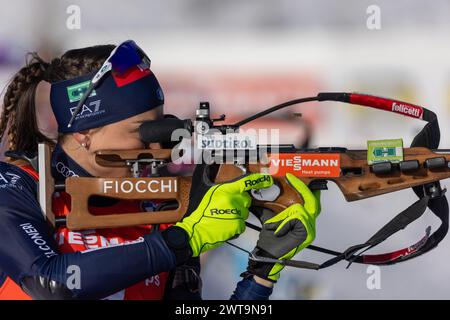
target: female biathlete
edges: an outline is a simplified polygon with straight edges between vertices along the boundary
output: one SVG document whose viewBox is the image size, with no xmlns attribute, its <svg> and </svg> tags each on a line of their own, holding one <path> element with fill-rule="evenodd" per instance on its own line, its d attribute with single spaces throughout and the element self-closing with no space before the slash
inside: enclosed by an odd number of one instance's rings
<svg viewBox="0 0 450 320">
<path fill-rule="evenodd" d="M 200 267 L 198 258 L 201 253 L 214 248 L 244 231 L 251 201 L 248 190 L 269 187 L 273 182 L 272 177 L 262 174 L 252 174 L 224 184 L 212 184 L 205 180 L 204 166 L 199 166 L 194 173 L 189 208 L 181 222 L 171 225 L 126 227 L 75 232 L 63 227 L 52 228 L 45 220 L 37 199 L 38 173 L 19 155 L 36 153 L 38 144 L 44 141 L 53 145 L 52 161 L 52 174 L 56 182 L 62 182 L 70 176 L 91 177 L 130 177 L 128 168 L 101 167 L 96 163 L 94 155 L 99 150 L 126 150 L 159 147 L 145 144 L 140 140 L 138 128 L 143 121 L 159 119 L 163 116 L 164 97 L 158 81 L 150 68 L 150 60 L 134 42 L 129 40 L 117 46 L 103 45 L 71 50 L 47 64 L 36 53 L 13 78 L 6 90 L 0 126 L 0 137 L 9 138 L 9 149 L 17 154 L 0 163 L 0 299 L 201 299 L 198 277 Z M 278 259 L 290 259 L 315 238 L 315 220 L 320 211 L 319 194 L 313 193 L 298 179 L 289 175 L 288 179 L 305 200 L 305 205 L 295 204 L 274 217 L 262 216 L 263 228 L 255 249 L 258 255 Z M 249 261 L 247 269 L 232 295 L 231 299 L 268 299 L 283 267 L 279 264 Z M 58 126 L 59 137 L 56 145 L 38 129 L 35 106 L 35 91 L 41 80 L 51 83 L 50 101 Z M 143 210 L 141 202 L 93 198 L 89 204 L 91 213 L 100 214 L 104 212 L 134 212 Z M 70 200 L 65 192 L 54 194 L 53 210 L 57 216 L 63 216 L 70 211 Z M 234 215 L 217 215 L 212 217 L 210 211 L 214 209 L 233 209 Z M 80 109 L 76 107 L 84 94 L 87 98 Z M 85 92 L 95 82 L 95 89 Z"/>
</svg>

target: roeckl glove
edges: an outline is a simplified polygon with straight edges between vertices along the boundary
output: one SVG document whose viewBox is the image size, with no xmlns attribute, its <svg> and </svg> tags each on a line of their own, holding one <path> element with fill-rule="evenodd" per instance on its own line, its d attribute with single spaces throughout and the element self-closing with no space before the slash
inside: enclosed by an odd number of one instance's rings
<svg viewBox="0 0 450 320">
<path fill-rule="evenodd" d="M 195 257 L 208 250 L 218 247 L 226 241 L 239 235 L 245 230 L 245 221 L 248 217 L 249 212 L 248 209 L 251 204 L 251 198 L 247 191 L 254 189 L 258 189 L 268 187 L 273 184 L 273 180 L 270 175 L 257 173 L 246 175 L 231 182 L 216 184 L 211 183 L 208 174 L 208 170 L 209 166 L 203 165 L 198 165 L 193 176 L 188 210 L 184 218 L 173 226 L 166 230 L 173 229 L 168 233 L 173 233 L 175 228 L 184 230 L 187 235 L 187 240 L 192 251 L 192 256 Z M 162 236 L 168 241 L 167 233 Z"/>
<path fill-rule="evenodd" d="M 304 205 L 298 204 L 293 204 L 275 216 L 269 209 L 259 210 L 259 218 L 262 224 L 262 229 L 260 233 L 256 248 L 253 253 L 258 256 L 276 259 L 291 259 L 294 255 L 307 246 L 315 239 L 315 222 L 321 210 L 320 199 L 320 190 L 312 191 L 299 179 L 293 175 L 288 173 L 286 177 L 288 181 L 300 194 L 304 200 Z M 242 275 L 256 275 L 264 279 L 276 282 L 279 278 L 284 265 L 277 263 L 265 263 L 252 260 L 249 260 L 248 271 Z"/>
</svg>

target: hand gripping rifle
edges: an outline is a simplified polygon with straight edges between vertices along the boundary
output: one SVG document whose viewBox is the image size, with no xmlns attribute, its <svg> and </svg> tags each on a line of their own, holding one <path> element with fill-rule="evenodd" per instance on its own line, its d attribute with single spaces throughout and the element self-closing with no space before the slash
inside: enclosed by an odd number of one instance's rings
<svg viewBox="0 0 450 320">
<path fill-rule="evenodd" d="M 258 118 L 291 105 L 313 101 L 338 101 L 393 112 L 428 122 L 414 139 L 410 148 L 402 148 L 403 158 L 399 161 L 385 161 L 368 163 L 368 150 L 349 150 L 339 147 L 308 149 L 297 149 L 292 145 L 269 145 L 256 147 L 256 161 L 250 161 L 252 150 L 238 150 L 234 147 L 210 150 L 209 157 L 216 161 L 210 179 L 217 183 L 229 181 L 246 173 L 267 172 L 274 174 L 275 185 L 262 193 L 252 192 L 254 208 L 268 208 L 276 214 L 294 203 L 303 203 L 303 198 L 288 184 L 284 173 L 289 172 L 296 175 L 312 189 L 327 190 L 327 180 L 336 183 L 347 201 L 356 201 L 412 187 L 419 199 L 395 217 L 364 243 L 353 246 L 342 252 L 335 251 L 311 245 L 306 248 L 335 256 L 322 264 L 299 261 L 282 261 L 285 265 L 318 270 L 330 266 L 342 260 L 364 264 L 387 265 L 409 260 L 433 249 L 446 235 L 448 228 L 448 203 L 439 181 L 450 177 L 450 150 L 438 149 L 440 134 L 437 117 L 433 112 L 423 107 L 391 99 L 355 93 L 320 93 L 316 96 L 293 100 L 270 108 L 232 125 L 215 125 L 226 118 L 210 119 L 209 103 L 200 103 L 195 122 L 173 118 L 151 121 L 142 124 L 140 130 L 141 139 L 146 142 L 168 142 L 172 133 L 179 129 L 187 130 L 202 138 L 209 137 L 213 129 L 224 135 L 231 131 L 235 132 L 243 125 Z M 170 161 L 173 149 L 169 148 L 155 150 L 151 149 L 120 151 L 113 150 L 97 152 L 96 157 L 97 164 L 113 167 L 129 167 L 133 174 L 133 178 L 111 178 L 69 177 L 62 183 L 54 183 L 50 174 L 49 149 L 48 145 L 39 145 L 40 203 L 49 222 L 55 226 L 63 224 L 74 230 L 166 223 L 173 223 L 180 220 L 186 212 L 192 179 L 185 176 L 178 177 L 160 176 L 158 170 Z M 362 253 L 377 245 L 421 216 L 428 207 L 441 221 L 440 227 L 431 234 L 431 227 L 427 227 L 425 236 L 413 245 L 393 252 L 371 255 Z M 101 215 L 90 214 L 87 202 L 92 195 L 119 199 L 164 200 L 176 200 L 178 206 L 169 210 Z M 71 195 L 71 210 L 66 217 L 55 217 L 51 209 L 51 194 L 55 191 L 64 191 Z M 139 177 L 143 166 L 152 168 L 148 177 Z M 229 157 L 231 152 L 232 163 L 226 163 L 217 160 Z M 250 253 L 250 258 L 261 261 L 265 260 Z M 390 148 L 381 148 L 381 154 L 391 152 Z M 248 226 L 257 230 L 261 229 L 247 222 Z"/>
</svg>

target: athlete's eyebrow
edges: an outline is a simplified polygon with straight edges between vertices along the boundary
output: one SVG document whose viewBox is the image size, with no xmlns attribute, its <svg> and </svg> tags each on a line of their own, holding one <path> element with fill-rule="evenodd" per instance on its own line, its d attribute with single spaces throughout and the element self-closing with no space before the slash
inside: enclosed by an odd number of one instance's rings
<svg viewBox="0 0 450 320">
<path fill-rule="evenodd" d="M 132 122 L 134 124 L 141 124 L 148 121 L 153 121 L 156 119 L 145 119 L 141 120 L 137 120 Z"/>
<path fill-rule="evenodd" d="M 138 126 L 130 130 L 131 133 L 134 133 L 139 131 L 140 126 Z"/>
<path fill-rule="evenodd" d="M 142 123 L 149 121 L 153 121 L 156 119 L 144 119 L 142 120 L 138 120 L 131 122 L 134 124 L 138 124 L 138 127 L 131 130 L 130 132 L 135 132 L 139 131 L 139 128 Z"/>
<path fill-rule="evenodd" d="M 136 121 L 134 122 L 133 123 L 133 128 L 129 131 L 133 133 L 135 132 L 138 132 L 140 127 L 140 125 L 145 121 Z"/>
</svg>

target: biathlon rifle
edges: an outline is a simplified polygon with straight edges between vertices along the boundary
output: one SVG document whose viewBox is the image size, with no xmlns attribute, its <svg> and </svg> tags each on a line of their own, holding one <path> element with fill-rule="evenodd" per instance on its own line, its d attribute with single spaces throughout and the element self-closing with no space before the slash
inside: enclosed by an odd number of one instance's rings
<svg viewBox="0 0 450 320">
<path fill-rule="evenodd" d="M 197 141 L 211 142 L 211 132 L 219 132 L 219 136 L 225 136 L 231 131 L 238 132 L 239 127 L 263 116 L 292 105 L 314 101 L 336 101 L 388 111 L 428 122 L 416 136 L 408 149 L 398 145 L 379 145 L 368 154 L 368 150 L 348 150 L 342 147 L 332 147 L 309 149 L 297 149 L 292 145 L 259 145 L 252 149 L 226 148 L 208 150 L 206 158 L 216 164 L 211 164 L 210 179 L 216 183 L 226 182 L 247 173 L 268 172 L 274 175 L 274 186 L 260 192 L 253 192 L 252 208 L 268 208 L 276 214 L 295 203 L 303 203 L 301 196 L 290 186 L 285 177 L 286 171 L 296 175 L 313 190 L 326 190 L 328 180 L 336 183 L 347 201 L 356 201 L 412 187 L 419 199 L 392 219 L 366 242 L 353 246 L 342 252 L 335 251 L 311 245 L 306 248 L 335 256 L 322 264 L 299 261 L 282 261 L 286 265 L 317 270 L 334 264 L 342 260 L 358 263 L 381 265 L 393 264 L 414 258 L 436 247 L 447 233 L 449 207 L 439 180 L 450 178 L 450 150 L 438 149 L 440 134 L 438 120 L 435 113 L 421 106 L 392 99 L 356 93 L 320 93 L 316 96 L 292 100 L 270 108 L 234 124 L 217 125 L 217 122 L 226 120 L 224 115 L 217 119 L 211 119 L 209 104 L 202 102 L 196 112 L 196 121 L 182 120 L 172 117 L 143 123 L 140 128 L 141 139 L 147 143 L 160 142 L 168 143 L 170 136 L 179 129 L 197 135 Z M 53 226 L 64 225 L 73 230 L 77 230 L 166 223 L 173 223 L 180 220 L 187 211 L 192 176 L 160 176 L 159 169 L 170 162 L 175 149 L 173 142 L 169 148 L 119 151 L 109 150 L 98 152 L 95 159 L 99 165 L 113 167 L 129 167 L 133 174 L 131 178 L 68 177 L 63 183 L 54 183 L 50 173 L 50 147 L 44 144 L 39 145 L 40 203 L 46 218 Z M 440 227 L 431 234 L 431 227 L 427 227 L 425 236 L 409 247 L 387 253 L 370 255 L 362 253 L 377 245 L 421 216 L 429 208 L 441 221 Z M 89 212 L 88 201 L 93 195 L 119 199 L 152 200 L 176 200 L 177 206 L 162 211 L 96 215 Z M 55 217 L 51 209 L 51 195 L 56 191 L 64 191 L 71 195 L 71 211 L 64 217 Z M 150 168 L 150 174 L 145 177 L 140 176 L 143 167 Z M 250 253 L 250 259 L 264 261 L 263 257 L 257 257 Z M 261 229 L 247 222 L 250 228 Z M 231 162 L 222 161 L 231 158 Z"/>
</svg>

